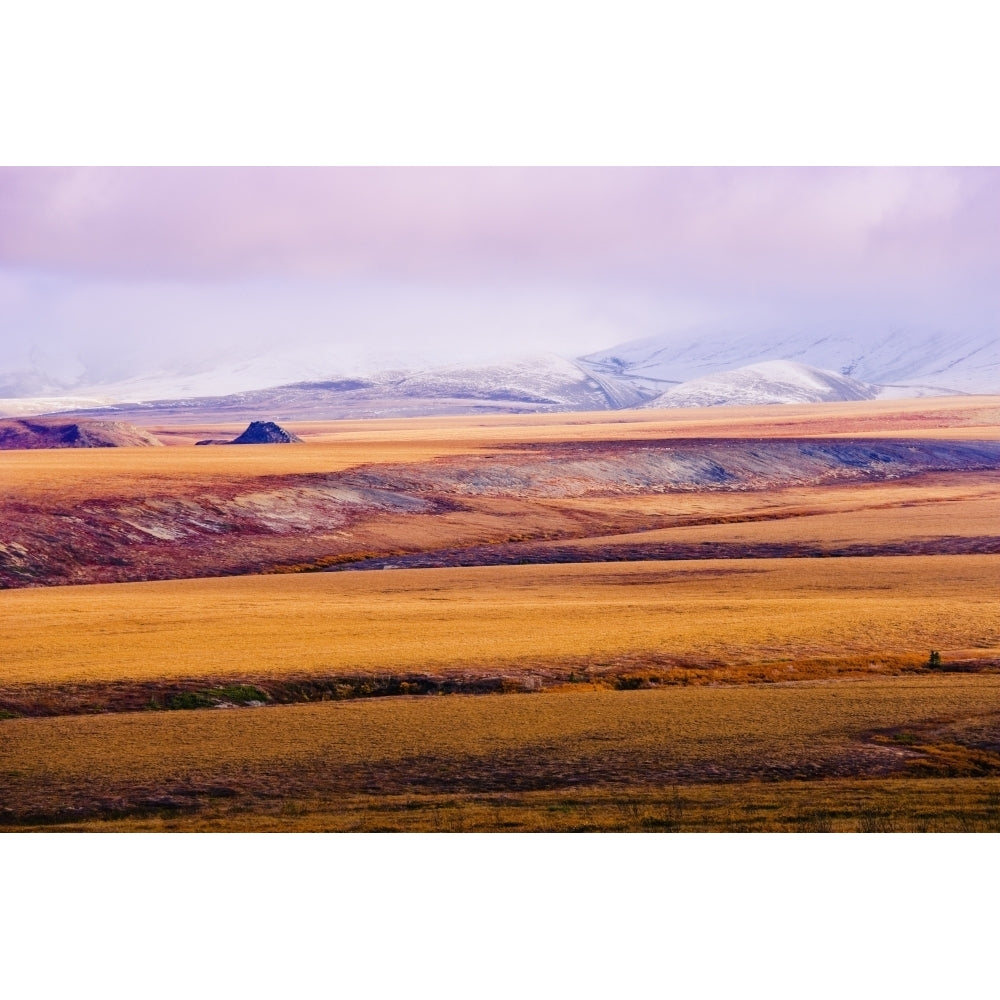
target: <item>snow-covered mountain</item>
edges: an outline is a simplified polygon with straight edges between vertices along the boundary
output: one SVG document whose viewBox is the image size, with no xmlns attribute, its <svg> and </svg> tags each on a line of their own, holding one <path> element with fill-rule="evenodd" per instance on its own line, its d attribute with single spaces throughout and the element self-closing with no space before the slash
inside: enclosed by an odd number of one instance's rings
<svg viewBox="0 0 1000 1000">
<path fill-rule="evenodd" d="M 895 333 L 877 336 L 753 335 L 655 338 L 631 342 L 573 360 L 550 354 L 448 366 L 408 366 L 362 374 L 345 371 L 331 355 L 311 356 L 294 349 L 232 359 L 207 357 L 183 370 L 146 372 L 111 384 L 88 384 L 84 375 L 59 391 L 34 371 L 23 385 L 36 391 L 17 391 L 17 373 L 0 374 L 0 386 L 10 398 L 0 399 L 0 417 L 62 412 L 112 412 L 134 420 L 141 414 L 200 419 L 219 414 L 242 420 L 265 415 L 275 419 L 331 419 L 353 417 L 620 409 L 648 405 L 661 407 L 831 401 L 972 393 L 1000 393 L 1000 337 L 986 334 Z"/>
<path fill-rule="evenodd" d="M 101 410 L 89 407 L 82 412 L 114 413 L 118 418 L 205 419 L 220 415 L 230 419 L 250 419 L 263 414 L 275 419 L 324 419 L 506 412 L 511 413 L 605 410 L 639 406 L 654 394 L 638 380 L 589 372 L 578 363 L 548 353 L 476 365 L 455 365 L 406 371 L 384 371 L 369 376 L 325 378 L 219 395 L 123 400 Z"/>
<path fill-rule="evenodd" d="M 770 361 L 747 366 L 730 371 L 697 377 L 665 391 L 644 405 L 657 408 L 739 405 L 747 406 L 786 403 L 834 402 L 878 398 L 882 388 L 852 378 L 799 363 L 786 361 Z"/>
<path fill-rule="evenodd" d="M 896 331 L 878 335 L 847 334 L 829 335 L 800 334 L 664 336 L 625 343 L 581 358 L 583 366 L 598 374 L 658 381 L 663 389 L 701 377 L 771 361 L 795 362 L 883 387 L 882 396 L 1000 392 L 1000 333 L 952 334 L 933 332 Z"/>
<path fill-rule="evenodd" d="M 110 405 L 123 412 L 137 406 L 144 410 L 168 404 L 179 409 L 216 407 L 255 409 L 272 401 L 281 412 L 339 412 L 345 408 L 354 413 L 429 413 L 486 411 L 490 409 L 533 410 L 601 410 L 637 406 L 656 393 L 639 380 L 590 371 L 579 363 L 553 354 L 542 353 L 485 363 L 390 370 L 363 375 L 331 374 L 330 368 L 319 370 L 316 360 L 297 357 L 241 359 L 199 372 L 156 372 L 117 383 L 100 385 L 73 396 L 38 395 L 0 399 L 0 416 L 87 409 Z"/>
</svg>

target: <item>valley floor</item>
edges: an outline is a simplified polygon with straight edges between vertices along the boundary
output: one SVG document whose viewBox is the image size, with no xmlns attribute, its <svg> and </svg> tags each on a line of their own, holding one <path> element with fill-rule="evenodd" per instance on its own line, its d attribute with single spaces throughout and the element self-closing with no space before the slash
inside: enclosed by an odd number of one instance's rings
<svg viewBox="0 0 1000 1000">
<path fill-rule="evenodd" d="M 317 426 L 312 444 L 245 451 L 197 449 L 180 437 L 169 448 L 103 453 L 7 453 L 0 456 L 10 484 L 0 505 L 0 616 L 0 827 L 10 830 L 780 830 L 819 831 L 1000 830 L 1000 470 L 988 448 L 962 452 L 951 445 L 998 439 L 997 403 L 936 401 L 936 417 L 906 406 L 768 408 L 714 428 L 717 414 L 588 420 L 582 417 L 358 424 L 342 434 Z M 742 482 L 660 482 L 659 452 L 693 424 Z M 919 468 L 902 469 L 906 447 L 883 452 L 862 442 L 897 441 L 902 426 L 921 429 Z M 761 439 L 821 444 L 779 470 Z M 709 451 L 682 437 L 683 475 Z M 836 421 L 853 444 L 833 447 Z"/>
</svg>

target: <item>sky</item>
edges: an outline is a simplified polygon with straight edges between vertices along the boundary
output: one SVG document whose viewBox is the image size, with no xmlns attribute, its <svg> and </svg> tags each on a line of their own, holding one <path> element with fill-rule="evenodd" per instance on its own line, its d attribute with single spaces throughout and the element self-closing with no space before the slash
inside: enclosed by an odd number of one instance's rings
<svg viewBox="0 0 1000 1000">
<path fill-rule="evenodd" d="M 231 367 L 239 358 L 280 357 L 315 374 L 347 373 L 406 364 L 434 364 L 548 351 L 572 357 L 640 338 L 806 331 L 826 333 L 934 328 L 959 333 L 989 330 L 1000 313 L 1000 171 L 996 168 L 322 167 L 66 168 L 0 167 L 0 393 L 26 395 L 114 382 L 149 373 Z"/>
</svg>

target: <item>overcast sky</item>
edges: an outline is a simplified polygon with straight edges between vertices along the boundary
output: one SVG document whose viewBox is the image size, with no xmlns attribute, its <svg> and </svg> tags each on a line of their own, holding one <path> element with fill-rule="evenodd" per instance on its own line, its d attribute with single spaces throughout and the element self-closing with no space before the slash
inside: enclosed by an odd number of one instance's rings
<svg viewBox="0 0 1000 1000">
<path fill-rule="evenodd" d="M 990 330 L 1000 312 L 1000 172 L 992 168 L 948 169 L 898 168 L 139 168 L 0 168 L 0 373 L 37 368 L 68 383 L 113 380 L 159 366 L 198 365 L 273 349 L 313 353 L 331 373 L 421 358 L 442 362 L 542 350 L 573 356 L 641 337 L 697 332 L 813 331 L 833 333 L 933 327 L 958 332 Z"/>
</svg>

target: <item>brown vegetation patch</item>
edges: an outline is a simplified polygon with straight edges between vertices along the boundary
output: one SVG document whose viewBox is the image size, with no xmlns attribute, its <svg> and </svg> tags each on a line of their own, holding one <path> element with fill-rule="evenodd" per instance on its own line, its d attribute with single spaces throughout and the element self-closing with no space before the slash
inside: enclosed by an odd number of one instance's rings
<svg viewBox="0 0 1000 1000">
<path fill-rule="evenodd" d="M 185 823 L 188 828 L 273 828 L 285 820 L 300 828 L 393 828 L 392 810 L 409 801 L 412 825 L 396 816 L 402 828 L 435 828 L 427 824 L 445 801 L 452 802 L 454 830 L 471 821 L 481 803 L 496 808 L 516 798 L 519 828 L 582 828 L 581 804 L 590 802 L 594 829 L 732 828 L 711 805 L 713 798 L 755 805 L 760 823 L 746 828 L 914 829 L 928 818 L 920 788 L 941 792 L 932 815 L 966 816 L 970 828 L 983 821 L 984 794 L 1000 789 L 993 763 L 972 796 L 952 761 L 963 747 L 969 759 L 992 760 L 976 743 L 1000 733 L 1000 679 L 984 676 L 913 677 L 784 687 L 692 688 L 648 691 L 579 691 L 560 694 L 349 701 L 248 711 L 155 712 L 60 719 L 9 719 L 0 726 L 0 821 L 10 828 L 131 818 L 154 824 Z M 888 738 L 882 743 L 872 735 L 944 728 L 950 733 L 949 770 L 940 771 L 934 753 Z M 878 782 L 923 774 L 888 811 L 870 800 L 884 800 Z M 683 808 L 663 813 L 668 793 L 683 798 Z M 371 815 L 359 821 L 358 803 L 368 801 Z M 782 822 L 768 827 L 767 810 L 775 809 Z M 931 770 L 917 770 L 913 761 L 930 761 Z M 943 809 L 943 791 L 952 795 L 950 809 Z M 858 801 L 844 803 L 844 788 Z"/>
<path fill-rule="evenodd" d="M 767 782 L 567 789 L 468 795 L 402 793 L 391 795 L 313 793 L 298 797 L 246 799 L 228 794 L 209 795 L 210 789 L 184 787 L 131 805 L 109 800 L 86 816 L 84 808 L 0 817 L 7 829 L 40 829 L 74 831 L 363 832 L 628 832 L 651 833 L 713 832 L 876 833 L 931 832 L 1000 832 L 1000 783 L 995 779 L 930 779 L 870 778 L 796 782 Z"/>
<path fill-rule="evenodd" d="M 876 556 L 1000 554 L 1000 535 L 952 537 L 873 543 L 834 544 L 810 542 L 727 542 L 705 541 L 694 543 L 624 543 L 574 545 L 570 543 L 493 545 L 410 554 L 400 551 L 377 554 L 354 554 L 324 558 L 308 563 L 276 567 L 272 572 L 308 572 L 326 569 L 361 571 L 386 568 L 408 569 L 487 566 L 666 561 L 869 557 Z"/>
</svg>

